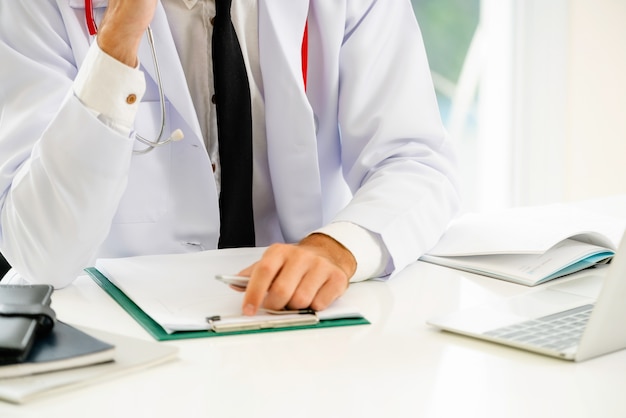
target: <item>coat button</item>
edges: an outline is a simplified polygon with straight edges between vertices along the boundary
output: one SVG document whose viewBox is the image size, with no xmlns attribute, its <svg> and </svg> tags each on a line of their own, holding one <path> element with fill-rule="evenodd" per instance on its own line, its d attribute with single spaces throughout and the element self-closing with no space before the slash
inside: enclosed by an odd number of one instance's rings
<svg viewBox="0 0 626 418">
<path fill-rule="evenodd" d="M 134 94 L 129 94 L 126 99 L 126 103 L 130 105 L 134 104 L 136 102 L 137 98 L 138 97 Z"/>
<path fill-rule="evenodd" d="M 214 104 L 216 104 L 216 96 L 214 93 L 211 98 L 211 102 Z"/>
</svg>

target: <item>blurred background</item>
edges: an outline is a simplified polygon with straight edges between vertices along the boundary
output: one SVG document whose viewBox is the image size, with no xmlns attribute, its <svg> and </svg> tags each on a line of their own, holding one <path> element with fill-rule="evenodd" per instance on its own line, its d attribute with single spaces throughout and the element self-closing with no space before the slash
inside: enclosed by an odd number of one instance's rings
<svg viewBox="0 0 626 418">
<path fill-rule="evenodd" d="M 626 0 L 411 0 L 423 34 L 443 119 L 458 150 L 465 211 L 479 211 L 516 206 L 580 200 L 626 193 L 626 45 Z"/>
</svg>

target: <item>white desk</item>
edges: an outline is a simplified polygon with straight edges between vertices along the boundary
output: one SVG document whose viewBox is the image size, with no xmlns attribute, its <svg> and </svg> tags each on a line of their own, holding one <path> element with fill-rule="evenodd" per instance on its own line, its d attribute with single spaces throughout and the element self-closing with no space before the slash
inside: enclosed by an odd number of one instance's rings
<svg viewBox="0 0 626 418">
<path fill-rule="evenodd" d="M 437 331 L 424 324 L 427 318 L 456 308 L 523 292 L 529 288 L 418 262 L 388 282 L 369 282 L 353 285 L 350 292 L 372 325 L 164 342 L 180 347 L 179 360 L 74 391 L 56 395 L 20 406 L 0 402 L 0 417 L 108 417 L 499 417 L 626 417 L 626 350 L 577 364 Z M 54 294 L 53 305 L 60 319 L 71 323 L 147 339 L 152 338 L 93 282 L 85 278 Z"/>
</svg>

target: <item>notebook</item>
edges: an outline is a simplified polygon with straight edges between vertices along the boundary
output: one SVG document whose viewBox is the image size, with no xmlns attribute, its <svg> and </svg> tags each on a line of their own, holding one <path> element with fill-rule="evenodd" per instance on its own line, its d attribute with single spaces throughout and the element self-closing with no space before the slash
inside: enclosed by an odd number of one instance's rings
<svg viewBox="0 0 626 418">
<path fill-rule="evenodd" d="M 451 222 L 444 234 L 436 245 L 419 259 L 423 261 L 529 286 L 535 286 L 585 269 L 595 265 L 610 262 L 626 225 L 624 221 L 564 204 L 520 207 L 478 213 L 467 213 Z"/>
<path fill-rule="evenodd" d="M 98 339 L 76 328 L 57 320 L 52 331 L 46 335 L 37 338 L 29 354 L 24 361 L 0 366 L 0 379 L 41 373 L 72 368 L 112 361 L 116 352 L 113 345 Z"/>
<path fill-rule="evenodd" d="M 122 376 L 125 374 L 155 366 L 173 360 L 177 358 L 178 348 L 173 346 L 110 333 L 104 331 L 79 327 L 80 330 L 115 347 L 114 361 L 83 367 L 74 368 L 39 374 L 10 378 L 0 379 L 0 400 L 18 404 L 26 403 L 42 397 L 49 396 L 63 392 L 68 392 L 65 400 L 82 395 L 75 391 L 80 388 Z M 89 411 L 85 411 L 85 416 L 89 416 Z M 61 397 L 60 402 L 65 401 Z"/>
<path fill-rule="evenodd" d="M 460 310 L 426 321 L 431 325 L 440 329 L 568 360 L 581 361 L 626 348 L 626 306 L 623 302 L 626 297 L 626 233 L 611 264 L 580 273 L 570 280 L 556 283 L 509 298 L 475 307 Z"/>
</svg>

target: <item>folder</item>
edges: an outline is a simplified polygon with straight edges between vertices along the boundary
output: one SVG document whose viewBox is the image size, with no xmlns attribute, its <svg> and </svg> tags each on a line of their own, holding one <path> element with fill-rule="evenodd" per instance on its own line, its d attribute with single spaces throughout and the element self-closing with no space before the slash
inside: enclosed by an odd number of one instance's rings
<svg viewBox="0 0 626 418">
<path fill-rule="evenodd" d="M 248 317 L 240 315 L 243 294 L 235 291 L 215 279 L 216 274 L 237 272 L 261 256 L 263 248 L 238 248 L 223 250 L 210 250 L 197 253 L 160 255 L 97 260 L 96 265 L 85 270 L 92 279 L 124 309 L 154 338 L 159 341 L 293 330 L 370 324 L 362 314 L 338 300 L 327 310 L 316 312 L 261 312 L 258 316 Z"/>
</svg>

